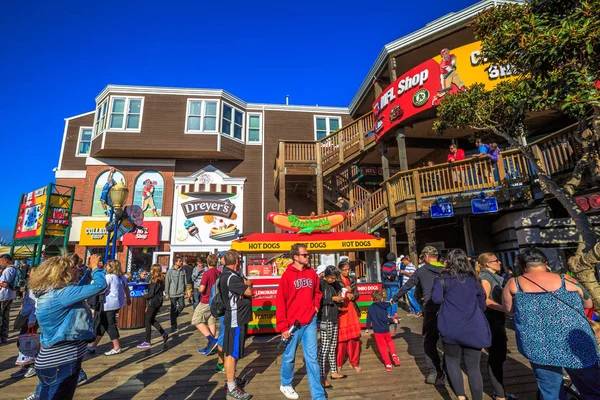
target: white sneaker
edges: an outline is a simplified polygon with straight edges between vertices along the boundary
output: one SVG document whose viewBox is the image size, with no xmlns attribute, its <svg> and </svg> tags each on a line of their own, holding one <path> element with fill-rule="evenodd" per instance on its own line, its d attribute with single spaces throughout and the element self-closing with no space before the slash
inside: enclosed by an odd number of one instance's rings
<svg viewBox="0 0 600 400">
<path fill-rule="evenodd" d="M 36 374 L 35 368 L 33 367 L 29 367 L 29 368 L 23 377 L 28 378 L 35 376 Z"/>
<path fill-rule="evenodd" d="M 281 385 L 280 388 L 280 390 L 287 399 L 295 400 L 300 398 L 299 397 L 299 396 L 295 391 L 292 386 L 285 386 Z"/>
<path fill-rule="evenodd" d="M 111 349 L 110 351 L 103 353 L 107 356 L 110 356 L 119 354 L 123 351 L 120 348 L 116 350 L 115 349 Z"/>
<path fill-rule="evenodd" d="M 36 396 L 35 392 L 33 393 L 26 398 L 25 400 L 38 400 L 38 398 Z"/>
</svg>

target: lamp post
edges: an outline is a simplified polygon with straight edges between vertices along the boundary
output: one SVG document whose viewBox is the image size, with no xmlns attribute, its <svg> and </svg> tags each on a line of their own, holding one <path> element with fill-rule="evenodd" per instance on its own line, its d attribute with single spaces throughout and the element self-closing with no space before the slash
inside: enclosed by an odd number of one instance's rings
<svg viewBox="0 0 600 400">
<path fill-rule="evenodd" d="M 110 208 L 109 221 L 106 226 L 107 232 L 107 243 L 105 251 L 104 264 L 110 260 L 116 259 L 116 250 L 117 234 L 120 223 L 123 217 L 123 207 L 128 197 L 129 191 L 122 179 L 121 181 L 111 187 L 108 193 L 108 196 L 110 200 Z"/>
</svg>

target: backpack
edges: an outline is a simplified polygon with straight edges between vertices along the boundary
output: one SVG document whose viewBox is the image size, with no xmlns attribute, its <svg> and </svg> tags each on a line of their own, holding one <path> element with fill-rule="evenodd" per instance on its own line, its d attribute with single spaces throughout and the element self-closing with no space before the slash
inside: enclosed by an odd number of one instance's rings
<svg viewBox="0 0 600 400">
<path fill-rule="evenodd" d="M 215 282 L 211 291 L 211 298 L 209 301 L 210 307 L 210 311 L 213 316 L 217 318 L 225 315 L 226 309 L 226 304 L 221 292 L 221 279 L 223 276 L 222 274 Z M 229 287 L 230 278 L 234 275 L 230 273 L 227 279 L 227 286 Z M 231 299 L 231 295 L 228 295 L 229 299 Z"/>
<path fill-rule="evenodd" d="M 24 275 L 22 270 L 13 266 L 8 267 L 10 268 L 14 268 L 15 270 L 15 275 L 13 279 L 9 284 L 9 289 L 14 290 L 23 286 L 24 286 L 25 282 Z"/>
</svg>

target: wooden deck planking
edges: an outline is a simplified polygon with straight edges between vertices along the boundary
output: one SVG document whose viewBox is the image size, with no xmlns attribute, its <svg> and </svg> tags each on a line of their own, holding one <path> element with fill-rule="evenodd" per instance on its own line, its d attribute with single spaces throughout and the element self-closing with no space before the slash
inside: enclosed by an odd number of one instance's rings
<svg viewBox="0 0 600 400">
<path fill-rule="evenodd" d="M 135 346 L 143 340 L 144 329 L 121 330 L 121 343 L 124 353 L 108 358 L 101 353 L 110 349 L 108 338 L 103 339 L 96 354 L 85 358 L 83 366 L 88 376 L 88 383 L 77 389 L 75 399 L 223 399 L 225 395 L 223 387 L 225 376 L 214 372 L 216 355 L 208 357 L 198 354 L 197 349 L 205 346 L 206 342 L 202 335 L 189 325 L 192 308 L 188 305 L 180 318 L 181 331 L 168 340 L 166 345 L 159 344 L 158 334 L 153 331 L 154 346 L 148 350 L 138 350 Z M 373 338 L 363 333 L 361 359 L 362 373 L 354 372 L 347 363 L 343 372 L 348 374 L 348 379 L 331 381 L 334 388 L 327 391 L 330 399 L 388 399 L 405 398 L 428 399 L 456 399 L 448 387 L 424 385 L 425 362 L 420 332 L 421 318 L 404 317 L 394 338 L 398 355 L 403 365 L 387 373 L 375 352 L 376 345 Z M 239 374 L 251 378 L 246 390 L 254 394 L 254 399 L 284 399 L 279 390 L 279 371 L 282 353 L 275 348 L 280 338 L 272 336 L 252 336 L 247 341 L 246 356 L 238 365 Z M 514 332 L 509 329 L 509 353 L 505 368 L 505 382 L 508 393 L 517 394 L 520 399 L 535 399 L 536 388 L 535 379 L 525 359 L 518 353 L 514 340 Z M 4 399 L 23 399 L 35 389 L 37 378 L 15 380 L 9 377 L 16 369 L 14 362 L 16 357 L 15 332 L 11 332 L 9 344 L 0 347 L 0 385 Z M 294 385 L 301 399 L 311 399 L 300 348 L 297 354 Z M 485 365 L 488 356 L 484 353 L 482 357 L 482 368 L 485 390 L 485 399 L 491 399 L 491 388 Z M 168 307 L 164 307 L 158 319 L 165 328 L 169 327 Z M 11 322 L 16 315 L 17 307 L 13 306 Z"/>
</svg>

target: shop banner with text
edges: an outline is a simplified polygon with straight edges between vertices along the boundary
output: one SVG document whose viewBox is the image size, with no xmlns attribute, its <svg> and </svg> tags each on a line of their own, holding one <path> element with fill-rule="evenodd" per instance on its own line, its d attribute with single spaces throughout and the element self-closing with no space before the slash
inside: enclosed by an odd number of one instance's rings
<svg viewBox="0 0 600 400">
<path fill-rule="evenodd" d="M 402 75 L 383 91 L 373 104 L 373 115 L 376 135 L 378 141 L 391 129 L 414 116 L 438 105 L 445 95 L 451 94 L 468 89 L 472 85 L 476 83 L 483 83 L 488 90 L 492 89 L 500 82 L 514 75 L 514 69 L 510 66 L 493 65 L 486 62 L 480 55 L 480 42 L 475 42 L 453 49 L 440 49 L 440 55 L 422 63 Z"/>
</svg>

